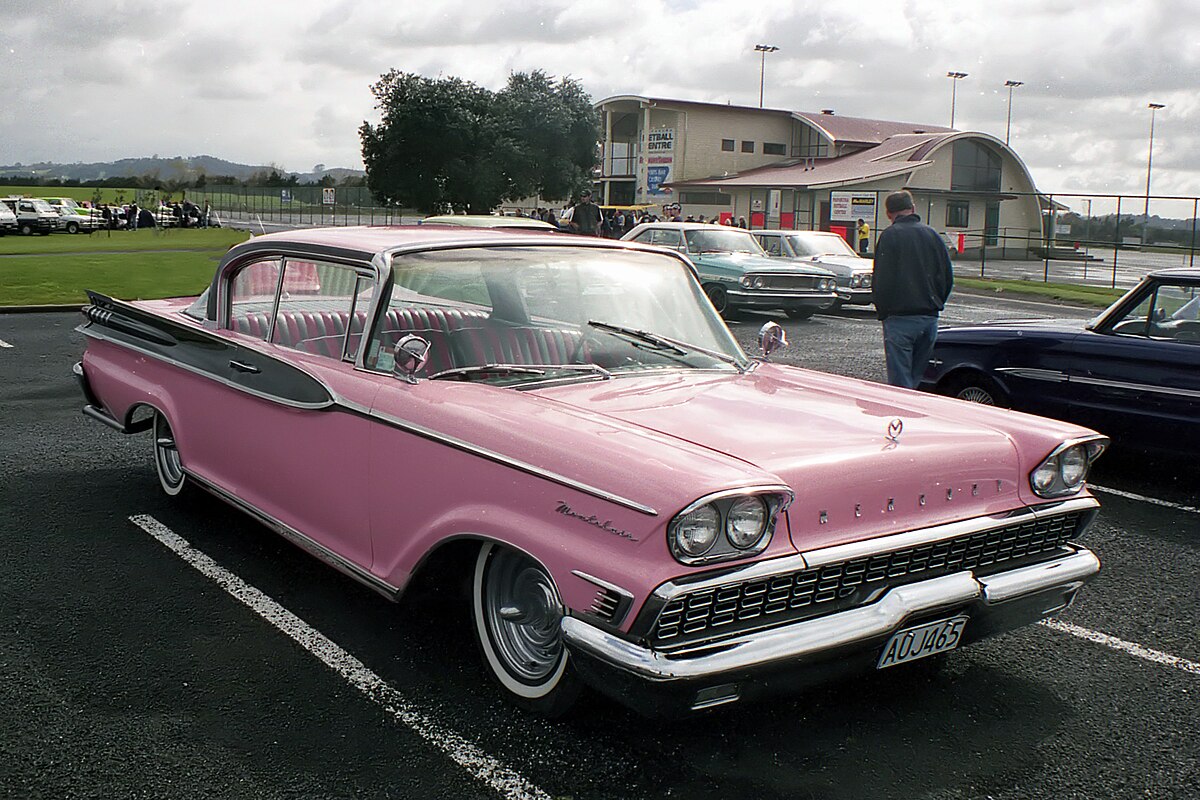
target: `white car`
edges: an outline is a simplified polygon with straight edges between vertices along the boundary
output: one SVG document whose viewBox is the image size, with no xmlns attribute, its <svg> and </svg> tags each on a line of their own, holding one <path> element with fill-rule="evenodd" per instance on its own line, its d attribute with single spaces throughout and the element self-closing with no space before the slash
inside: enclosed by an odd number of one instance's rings
<svg viewBox="0 0 1200 800">
<path fill-rule="evenodd" d="M 16 196 L 3 198 L 3 202 L 17 217 L 17 230 L 23 235 L 30 235 L 36 232 L 42 235 L 48 235 L 59 228 L 59 213 L 41 199 Z"/>
<path fill-rule="evenodd" d="M 59 229 L 74 234 L 79 232 L 99 229 L 104 226 L 104 222 L 98 211 L 81 207 L 75 199 L 67 197 L 48 197 L 42 199 L 60 215 L 59 224 Z"/>
<path fill-rule="evenodd" d="M 757 230 L 752 232 L 768 254 L 775 257 L 804 259 L 834 272 L 837 277 L 838 300 L 834 305 L 834 309 L 843 304 L 867 305 L 873 303 L 873 259 L 861 258 L 840 235 L 830 232 L 810 231 Z"/>
<path fill-rule="evenodd" d="M 16 215 L 12 208 L 6 203 L 0 202 L 0 236 L 16 231 L 18 226 L 18 220 Z"/>
</svg>

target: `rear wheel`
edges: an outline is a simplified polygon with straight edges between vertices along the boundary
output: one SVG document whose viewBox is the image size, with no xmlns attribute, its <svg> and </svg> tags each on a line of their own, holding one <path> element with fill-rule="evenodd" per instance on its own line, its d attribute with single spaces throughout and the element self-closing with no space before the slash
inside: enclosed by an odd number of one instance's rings
<svg viewBox="0 0 1200 800">
<path fill-rule="evenodd" d="M 581 686 L 571 667 L 561 633 L 560 625 L 564 610 L 552 579 L 536 562 L 521 553 L 499 545 L 488 543 L 483 545 L 476 560 L 472 593 L 473 614 L 477 638 L 485 664 L 493 678 L 508 691 L 517 704 L 549 717 L 558 717 L 567 712 L 579 695 Z"/>
<path fill-rule="evenodd" d="M 948 384 L 946 394 L 955 398 L 984 405 L 1006 408 L 1010 407 L 1010 399 L 1004 391 L 994 380 L 987 376 L 979 373 L 972 373 L 954 377 Z"/>
<path fill-rule="evenodd" d="M 725 288 L 717 284 L 705 284 L 704 289 L 706 295 L 718 313 L 724 315 L 728 309 L 728 297 Z"/>
<path fill-rule="evenodd" d="M 177 496 L 183 491 L 187 484 L 186 476 L 182 468 L 181 460 L 172 429 L 163 414 L 155 411 L 152 428 L 154 444 L 153 449 L 156 472 L 163 490 L 168 496 Z"/>
</svg>

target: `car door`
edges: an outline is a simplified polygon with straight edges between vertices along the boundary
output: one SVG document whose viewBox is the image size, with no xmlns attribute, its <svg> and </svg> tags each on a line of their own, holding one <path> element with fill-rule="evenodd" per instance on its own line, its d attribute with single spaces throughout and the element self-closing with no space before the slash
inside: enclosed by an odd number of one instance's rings
<svg viewBox="0 0 1200 800">
<path fill-rule="evenodd" d="M 1100 326 L 1075 338 L 1071 344 L 1067 386 L 1072 418 L 1119 439 L 1144 446 L 1194 450 L 1200 443 L 1200 287 L 1179 283 L 1162 282 L 1149 284 L 1143 294 L 1125 305 L 1127 311 L 1106 319 Z"/>
<path fill-rule="evenodd" d="M 188 429 L 179 431 L 183 464 L 268 519 L 285 527 L 284 535 L 297 535 L 344 560 L 366 570 L 371 566 L 372 552 L 368 521 L 365 467 L 372 422 L 347 408 L 353 404 L 368 408 L 378 387 L 374 378 L 357 373 L 343 357 L 345 333 L 362 299 L 356 271 L 343 265 L 310 262 L 292 263 L 276 258 L 256 260 L 232 273 L 225 284 L 227 304 L 218 334 L 229 343 L 210 366 L 210 379 L 201 390 L 179 398 L 180 414 Z"/>
</svg>

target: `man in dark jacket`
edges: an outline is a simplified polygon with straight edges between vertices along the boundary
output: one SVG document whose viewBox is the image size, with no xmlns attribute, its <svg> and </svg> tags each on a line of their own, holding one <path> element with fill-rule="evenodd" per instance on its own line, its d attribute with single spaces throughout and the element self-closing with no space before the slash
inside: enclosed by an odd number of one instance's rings
<svg viewBox="0 0 1200 800">
<path fill-rule="evenodd" d="M 580 202 L 575 205 L 572 217 L 572 227 L 581 234 L 593 236 L 599 236 L 601 232 L 601 225 L 604 218 L 599 206 L 592 202 L 592 194 L 590 190 L 586 190 L 581 193 Z"/>
<path fill-rule="evenodd" d="M 949 253 L 939 234 L 916 215 L 912 195 L 905 190 L 890 194 L 885 201 L 885 210 L 891 225 L 878 236 L 874 260 L 874 303 L 883 327 L 888 384 L 915 389 L 925 370 L 936 339 L 938 318 L 953 287 L 953 274 Z"/>
</svg>

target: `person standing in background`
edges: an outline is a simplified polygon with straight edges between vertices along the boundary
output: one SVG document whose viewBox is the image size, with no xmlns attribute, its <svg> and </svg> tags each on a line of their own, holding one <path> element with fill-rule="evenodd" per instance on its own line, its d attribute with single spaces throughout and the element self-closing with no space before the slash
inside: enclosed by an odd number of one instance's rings
<svg viewBox="0 0 1200 800">
<path fill-rule="evenodd" d="M 857 232 L 858 250 L 860 254 L 864 255 L 868 252 L 869 246 L 870 228 L 865 219 L 858 219 Z"/>
<path fill-rule="evenodd" d="M 938 318 L 953 287 L 953 272 L 949 253 L 939 234 L 917 216 L 911 193 L 902 190 L 888 195 L 885 201 L 886 215 L 892 224 L 879 235 L 874 256 L 874 304 L 883 329 L 888 384 L 913 389 L 918 385 L 936 341 Z"/>
<path fill-rule="evenodd" d="M 580 202 L 575 206 L 571 219 L 572 226 L 579 234 L 594 236 L 600 235 L 603 216 L 600 208 L 592 200 L 592 194 L 590 190 L 584 190 L 580 196 Z"/>
</svg>

